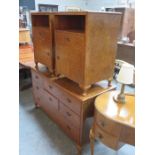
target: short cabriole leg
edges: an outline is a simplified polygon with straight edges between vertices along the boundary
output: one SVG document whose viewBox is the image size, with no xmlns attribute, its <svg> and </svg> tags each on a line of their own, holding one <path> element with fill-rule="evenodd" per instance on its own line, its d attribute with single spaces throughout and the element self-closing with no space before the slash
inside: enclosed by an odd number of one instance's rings
<svg viewBox="0 0 155 155">
<path fill-rule="evenodd" d="M 82 155 L 82 146 L 81 146 L 77 144 L 76 146 L 77 150 L 77 155 Z"/>
<path fill-rule="evenodd" d="M 95 137 L 92 129 L 91 128 L 89 136 L 90 140 L 91 154 L 92 155 L 94 155 L 94 141 Z"/>
</svg>

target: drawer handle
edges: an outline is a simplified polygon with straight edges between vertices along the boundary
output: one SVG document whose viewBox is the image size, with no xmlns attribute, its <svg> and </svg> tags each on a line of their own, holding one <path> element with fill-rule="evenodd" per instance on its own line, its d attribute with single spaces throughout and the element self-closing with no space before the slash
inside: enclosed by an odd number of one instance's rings
<svg viewBox="0 0 155 155">
<path fill-rule="evenodd" d="M 51 97 L 49 97 L 49 101 L 53 101 Z"/>
<path fill-rule="evenodd" d="M 61 59 L 59 58 L 61 57 L 57 56 L 57 60 Z"/>
<path fill-rule="evenodd" d="M 50 54 L 49 52 L 46 53 L 48 57 Z"/>
<path fill-rule="evenodd" d="M 101 133 L 98 133 L 98 136 L 101 140 L 103 137 Z"/>
<path fill-rule="evenodd" d="M 36 86 L 36 89 L 39 90 L 39 88 L 40 87 Z"/>
<path fill-rule="evenodd" d="M 72 129 L 67 125 L 67 129 L 70 130 Z"/>
<path fill-rule="evenodd" d="M 103 128 L 105 126 L 105 122 L 100 122 L 100 124 Z"/>
<path fill-rule="evenodd" d="M 65 113 L 70 117 L 72 115 L 68 112 Z"/>
<path fill-rule="evenodd" d="M 68 97 L 66 100 L 70 103 L 71 103 L 71 101 Z"/>
<path fill-rule="evenodd" d="M 70 38 L 64 38 L 68 41 L 70 41 Z"/>
<path fill-rule="evenodd" d="M 41 40 L 45 40 L 44 34 L 40 32 L 40 34 L 39 32 L 40 38 Z"/>
<path fill-rule="evenodd" d="M 50 84 L 49 87 L 50 89 L 54 89 L 53 88 Z"/>
<path fill-rule="evenodd" d="M 35 78 L 38 79 L 38 76 L 36 74 Z"/>
</svg>

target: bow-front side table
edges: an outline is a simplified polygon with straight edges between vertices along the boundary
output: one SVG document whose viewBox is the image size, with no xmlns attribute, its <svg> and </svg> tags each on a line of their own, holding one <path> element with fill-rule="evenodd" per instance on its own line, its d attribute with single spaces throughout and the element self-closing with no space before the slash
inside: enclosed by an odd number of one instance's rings
<svg viewBox="0 0 155 155">
<path fill-rule="evenodd" d="M 90 131 L 91 152 L 91 155 L 95 154 L 94 153 L 94 139 L 98 139 L 107 146 L 115 150 L 119 149 L 125 144 L 135 145 L 135 96 L 132 94 L 126 94 L 126 102 L 125 104 L 117 103 L 113 100 L 113 97 L 119 92 L 115 90 L 116 91 L 111 91 L 101 95 L 96 98 L 95 103 L 95 113 L 93 126 Z"/>
</svg>

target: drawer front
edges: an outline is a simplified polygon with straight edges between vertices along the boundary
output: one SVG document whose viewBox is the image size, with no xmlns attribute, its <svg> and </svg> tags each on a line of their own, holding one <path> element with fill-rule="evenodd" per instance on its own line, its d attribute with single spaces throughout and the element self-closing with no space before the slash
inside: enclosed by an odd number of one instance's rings
<svg viewBox="0 0 155 155">
<path fill-rule="evenodd" d="M 39 85 L 35 84 L 33 84 L 33 95 L 34 99 L 37 104 L 41 105 L 43 101 L 42 95 L 43 93 L 42 94 L 42 89 Z"/>
<path fill-rule="evenodd" d="M 74 125 L 75 127 L 79 127 L 80 125 L 80 117 L 72 111 L 61 102 L 60 105 L 60 112 L 63 117 L 70 123 Z"/>
<path fill-rule="evenodd" d="M 79 128 L 76 128 L 69 122 L 62 116 L 64 115 L 60 115 L 61 119 L 61 122 L 60 120 L 59 124 L 62 128 L 65 133 L 74 141 L 77 143 L 79 143 Z"/>
<path fill-rule="evenodd" d="M 101 129 L 100 128 L 100 127 L 96 125 L 95 128 L 95 136 L 104 144 L 111 148 L 112 148 L 116 150 L 118 149 L 119 143 L 118 138 L 111 135 Z"/>
<path fill-rule="evenodd" d="M 60 93 L 59 96 L 59 100 L 61 101 L 74 112 L 78 115 L 80 116 L 81 110 L 81 105 L 80 101 L 79 101 L 75 98 L 66 93 L 61 91 L 60 89 L 59 92 Z"/>
<path fill-rule="evenodd" d="M 32 80 L 33 86 L 34 84 L 40 86 L 38 87 L 42 87 L 42 78 L 39 74 L 39 73 L 36 72 L 32 70 L 31 71 L 32 75 L 31 73 L 32 77 Z"/>
<path fill-rule="evenodd" d="M 59 98 L 60 94 L 59 93 L 59 89 L 51 82 L 46 79 L 44 81 L 44 89 L 50 93 L 51 94 Z"/>
<path fill-rule="evenodd" d="M 131 145 L 135 145 L 135 128 L 130 127 L 126 126 L 125 125 L 122 129 L 121 136 L 120 135 L 120 140 Z"/>
<path fill-rule="evenodd" d="M 99 113 L 100 112 L 95 111 L 95 116 L 96 114 L 95 118 L 98 125 L 98 126 L 102 127 L 100 128 L 107 132 L 115 136 L 119 136 L 121 132 L 121 125 L 120 125 L 117 123 L 116 123 L 113 121 L 109 119 L 108 119 Z"/>
<path fill-rule="evenodd" d="M 57 111 L 58 111 L 58 99 L 52 95 L 51 95 L 47 92 L 43 90 L 43 96 L 42 97 L 44 101 L 42 105 L 43 109 L 46 110 L 50 115 L 50 112 Z"/>
<path fill-rule="evenodd" d="M 36 61 L 40 62 L 47 66 L 51 66 L 52 64 L 51 65 L 52 57 L 52 47 L 51 43 L 52 45 L 50 30 L 49 28 L 37 27 L 39 28 L 33 28 L 33 39 L 34 49 L 34 53 L 35 61 Z"/>
</svg>

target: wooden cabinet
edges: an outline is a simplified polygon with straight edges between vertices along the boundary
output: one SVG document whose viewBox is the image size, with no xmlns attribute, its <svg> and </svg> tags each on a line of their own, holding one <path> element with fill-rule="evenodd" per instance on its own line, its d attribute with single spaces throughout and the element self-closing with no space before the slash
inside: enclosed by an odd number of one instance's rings
<svg viewBox="0 0 155 155">
<path fill-rule="evenodd" d="M 117 45 L 117 39 L 120 26 L 121 14 L 119 13 L 108 13 L 74 12 L 63 12 L 59 13 L 55 13 L 54 18 L 55 39 L 56 59 L 56 74 L 63 74 L 68 78 L 79 84 L 80 87 L 84 90 L 90 87 L 90 85 L 99 81 L 112 78 L 114 67 L 115 58 Z"/>
<path fill-rule="evenodd" d="M 37 68 L 38 63 L 41 63 L 47 66 L 50 72 L 53 73 L 54 71 L 54 43 L 53 43 L 54 41 L 53 36 L 54 38 L 53 29 L 53 25 L 52 18 L 53 20 L 53 15 L 49 13 L 33 13 L 31 14 L 32 22 L 32 33 L 33 41 L 34 51 L 34 55 L 36 66 Z"/>
<path fill-rule="evenodd" d="M 81 152 L 82 145 L 84 141 L 87 141 L 82 137 L 88 137 L 89 132 L 88 131 L 86 136 L 84 133 L 85 129 L 84 127 L 85 123 L 87 117 L 93 116 L 94 102 L 96 96 L 109 90 L 113 89 L 115 87 L 108 87 L 107 89 L 107 84 L 95 84 L 92 89 L 89 90 L 87 95 L 86 96 L 82 96 L 80 91 L 81 91 L 77 84 L 70 80 L 66 78 L 50 78 L 44 74 L 34 69 L 31 70 L 32 76 L 33 90 L 34 100 L 36 104 L 37 107 L 41 107 L 55 123 L 57 123 L 60 127 L 76 144 L 79 152 Z"/>
</svg>

